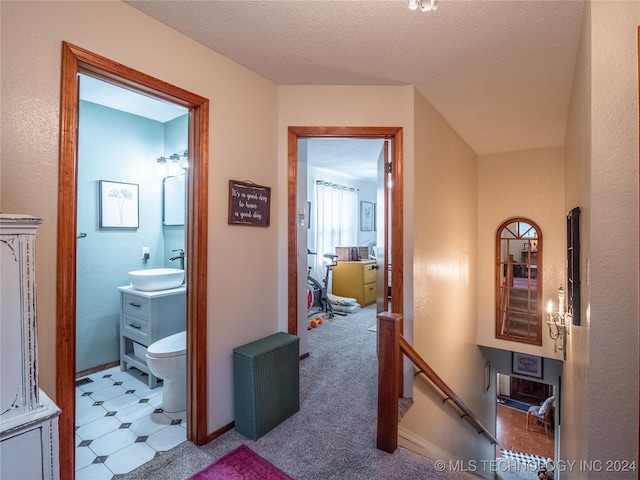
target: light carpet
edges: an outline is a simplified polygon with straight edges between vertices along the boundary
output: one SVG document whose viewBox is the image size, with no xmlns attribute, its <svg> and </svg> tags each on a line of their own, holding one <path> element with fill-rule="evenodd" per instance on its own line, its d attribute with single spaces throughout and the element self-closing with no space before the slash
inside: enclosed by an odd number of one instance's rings
<svg viewBox="0 0 640 480">
<path fill-rule="evenodd" d="M 127 480 L 169 479 L 174 480 L 186 479 L 240 445 L 245 444 L 258 454 L 296 480 L 372 480 L 377 479 L 394 480 L 476 479 L 467 472 L 439 472 L 430 460 L 401 447 L 391 454 L 376 449 L 377 397 L 377 373 L 376 336 L 366 331 L 375 321 L 375 304 L 352 314 L 327 319 L 318 327 L 308 332 L 310 356 L 300 362 L 300 411 L 255 441 L 249 440 L 232 429 L 206 445 L 199 447 L 187 441 L 123 477 Z M 406 411 L 411 402 L 401 399 L 401 411 Z"/>
</svg>

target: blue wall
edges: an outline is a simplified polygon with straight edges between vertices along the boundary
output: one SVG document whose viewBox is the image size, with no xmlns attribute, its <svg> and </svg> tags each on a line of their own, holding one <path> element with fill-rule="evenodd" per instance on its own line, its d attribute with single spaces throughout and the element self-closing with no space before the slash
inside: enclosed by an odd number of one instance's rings
<svg viewBox="0 0 640 480">
<path fill-rule="evenodd" d="M 184 115 L 164 124 L 165 130 L 165 156 L 168 157 L 174 153 L 183 154 L 188 148 L 188 115 Z M 167 267 L 179 268 L 178 262 L 168 262 L 168 259 L 176 255 L 172 250 L 179 249 L 186 250 L 185 228 L 185 226 L 163 226 L 164 240 L 164 254 Z"/>
<path fill-rule="evenodd" d="M 165 155 L 165 124 L 91 103 L 80 101 L 78 168 L 78 207 L 77 230 L 88 235 L 77 240 L 77 303 L 76 307 L 77 327 L 76 371 L 79 371 L 119 360 L 119 292 L 116 287 L 129 284 L 127 273 L 131 270 L 162 267 L 167 263 L 162 224 L 162 177 L 157 174 L 156 158 Z M 139 184 L 139 229 L 99 228 L 99 180 Z M 142 258 L 142 247 L 150 247 L 150 260 L 145 263 Z M 183 122 L 183 144 L 187 145 L 187 123 L 185 114 Z M 181 122 L 177 122 L 171 138 L 177 138 Z"/>
</svg>

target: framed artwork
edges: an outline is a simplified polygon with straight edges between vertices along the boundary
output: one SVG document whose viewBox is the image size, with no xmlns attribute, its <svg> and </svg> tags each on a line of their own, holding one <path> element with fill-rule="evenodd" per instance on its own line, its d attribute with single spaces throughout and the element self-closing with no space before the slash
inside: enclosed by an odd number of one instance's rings
<svg viewBox="0 0 640 480">
<path fill-rule="evenodd" d="M 542 357 L 513 352 L 512 357 L 512 373 L 542 379 L 543 377 L 543 359 Z"/>
<path fill-rule="evenodd" d="M 567 288 L 568 312 L 572 319 L 573 325 L 581 325 L 581 298 L 580 275 L 580 231 L 579 227 L 580 207 L 575 207 L 569 213 L 567 217 Z"/>
<path fill-rule="evenodd" d="M 99 224 L 100 228 L 139 228 L 139 185 L 137 184 L 99 180 L 99 196 L 100 200 L 99 205 Z"/>
<path fill-rule="evenodd" d="M 374 231 L 377 231 L 377 204 L 374 204 L 373 209 L 373 227 Z"/>
<path fill-rule="evenodd" d="M 373 231 L 373 225 L 374 215 L 373 208 L 374 204 L 372 202 L 360 201 L 360 231 Z"/>
<path fill-rule="evenodd" d="M 485 364 L 484 371 L 484 388 L 485 392 L 488 392 L 491 385 L 491 366 L 489 361 L 488 360 Z"/>
</svg>

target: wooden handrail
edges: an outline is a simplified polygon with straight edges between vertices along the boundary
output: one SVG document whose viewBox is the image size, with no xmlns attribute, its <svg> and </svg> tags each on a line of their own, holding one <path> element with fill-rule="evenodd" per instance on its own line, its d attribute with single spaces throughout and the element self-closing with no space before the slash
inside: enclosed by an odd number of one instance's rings
<svg viewBox="0 0 640 480">
<path fill-rule="evenodd" d="M 377 448 L 392 453 L 397 447 L 398 423 L 398 402 L 399 380 L 398 372 L 402 369 L 401 353 L 405 354 L 439 391 L 445 403 L 450 400 L 462 417 L 467 419 L 479 433 L 484 435 L 494 444 L 498 444 L 497 439 L 482 423 L 479 419 L 435 372 L 407 341 L 401 334 L 402 315 L 383 312 L 377 316 L 378 320 L 378 340 L 379 344 L 378 359 L 379 368 L 378 373 L 378 421 Z"/>
<path fill-rule="evenodd" d="M 420 373 L 424 374 L 428 379 L 442 394 L 444 402 L 451 401 L 456 407 L 464 418 L 466 419 L 475 427 L 479 434 L 485 435 L 492 443 L 497 445 L 498 442 L 494 435 L 485 427 L 479 419 L 466 405 L 459 397 L 435 372 L 417 352 L 406 340 L 401 334 L 399 340 L 400 349 L 414 364 L 418 368 Z"/>
</svg>

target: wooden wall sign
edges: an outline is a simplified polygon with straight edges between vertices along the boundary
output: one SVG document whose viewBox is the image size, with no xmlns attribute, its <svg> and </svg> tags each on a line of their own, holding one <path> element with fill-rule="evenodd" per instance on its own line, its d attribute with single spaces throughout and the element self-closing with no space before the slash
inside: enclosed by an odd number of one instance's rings
<svg viewBox="0 0 640 480">
<path fill-rule="evenodd" d="M 229 180 L 229 198 L 228 225 L 246 225 L 253 226 L 268 227 L 270 223 L 270 204 L 271 188 L 254 184 L 250 182 L 244 182 L 233 180 Z"/>
</svg>

